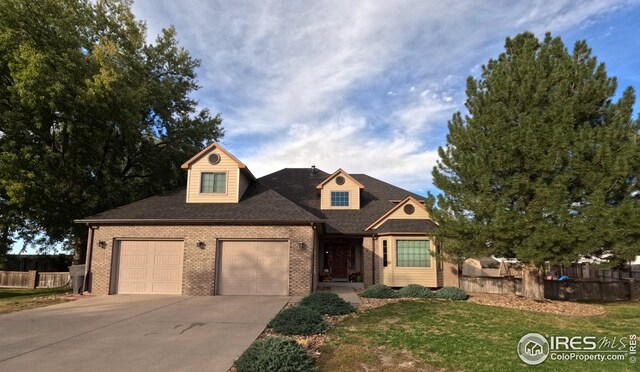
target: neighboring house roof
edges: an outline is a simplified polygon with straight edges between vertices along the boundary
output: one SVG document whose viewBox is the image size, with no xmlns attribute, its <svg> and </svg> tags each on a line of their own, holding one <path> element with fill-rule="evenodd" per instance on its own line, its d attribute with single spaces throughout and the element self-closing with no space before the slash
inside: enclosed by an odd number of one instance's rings
<svg viewBox="0 0 640 372">
<path fill-rule="evenodd" d="M 352 177 L 365 188 L 361 192 L 361 204 L 359 210 L 322 210 L 316 187 L 330 175 L 318 169 L 314 172 L 309 168 L 286 168 L 265 176 L 252 183 L 238 203 L 186 203 L 184 187 L 163 195 L 155 196 L 76 221 L 83 223 L 134 223 L 217 222 L 244 223 L 274 221 L 272 222 L 325 222 L 325 233 L 362 235 L 367 233 L 364 229 L 391 209 L 397 205 L 392 200 L 403 200 L 410 196 L 421 201 L 424 197 L 363 174 L 351 174 Z M 402 220 L 403 227 L 400 232 L 426 232 L 409 220 Z"/>
<path fill-rule="evenodd" d="M 405 220 L 395 219 L 386 221 L 374 231 L 378 233 L 388 233 L 392 232 L 397 233 L 432 233 L 436 231 L 437 225 L 432 220 L 424 219 Z"/>
<path fill-rule="evenodd" d="M 491 257 L 483 257 L 478 260 L 482 268 L 499 268 L 500 266 L 500 261 L 497 260 Z"/>
</svg>

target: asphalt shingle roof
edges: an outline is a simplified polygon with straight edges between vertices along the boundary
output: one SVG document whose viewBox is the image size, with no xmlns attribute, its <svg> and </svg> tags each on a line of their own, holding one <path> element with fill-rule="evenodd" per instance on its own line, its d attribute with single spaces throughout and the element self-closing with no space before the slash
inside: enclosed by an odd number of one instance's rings
<svg viewBox="0 0 640 372">
<path fill-rule="evenodd" d="M 252 183 L 238 203 L 186 203 L 185 188 L 180 188 L 163 195 L 154 196 L 77 221 L 98 223 L 115 222 L 146 222 L 151 223 L 156 221 L 171 222 L 245 222 L 260 221 L 285 222 L 289 221 L 306 222 L 324 222 L 327 234 L 363 234 L 366 227 L 396 205 L 393 201 L 397 202 L 411 196 L 422 201 L 424 197 L 363 174 L 350 175 L 364 186 L 361 196 L 361 210 L 320 210 L 320 198 L 315 187 L 331 174 L 318 169 L 314 174 L 310 168 L 286 168 L 263 177 Z M 428 224 L 419 225 L 411 220 L 403 220 L 397 232 L 424 232 L 433 227 Z M 388 221 L 377 230 L 401 223 Z"/>
<path fill-rule="evenodd" d="M 391 232 L 404 233 L 432 233 L 436 231 L 437 226 L 432 220 L 426 219 L 401 220 L 397 219 L 389 219 L 376 229 L 375 228 L 375 232 L 380 233 L 387 233 Z"/>
<path fill-rule="evenodd" d="M 307 212 L 283 196 L 274 191 L 269 189 L 258 183 L 253 183 L 247 190 L 239 203 L 186 203 L 186 188 L 182 187 L 165 194 L 151 197 L 94 215 L 77 222 L 109 222 L 138 220 L 143 221 L 157 221 L 164 220 L 168 221 L 211 222 L 222 222 L 279 221 L 322 222 L 317 217 Z"/>
</svg>

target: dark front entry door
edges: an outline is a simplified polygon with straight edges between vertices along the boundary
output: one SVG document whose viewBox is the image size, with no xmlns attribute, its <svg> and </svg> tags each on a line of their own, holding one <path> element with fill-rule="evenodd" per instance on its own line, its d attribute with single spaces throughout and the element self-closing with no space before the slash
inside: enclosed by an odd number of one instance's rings
<svg viewBox="0 0 640 372">
<path fill-rule="evenodd" d="M 346 244 L 331 244 L 328 250 L 330 257 L 330 265 L 331 275 L 333 279 L 348 279 L 347 265 L 348 267 L 348 250 Z"/>
</svg>

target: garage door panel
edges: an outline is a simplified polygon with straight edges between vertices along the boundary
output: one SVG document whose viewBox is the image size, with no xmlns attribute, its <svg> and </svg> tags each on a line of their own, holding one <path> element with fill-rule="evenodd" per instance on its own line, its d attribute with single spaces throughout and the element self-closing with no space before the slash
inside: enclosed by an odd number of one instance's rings
<svg viewBox="0 0 640 372">
<path fill-rule="evenodd" d="M 123 269 L 120 274 L 120 278 L 123 279 L 142 279 L 146 278 L 147 274 L 147 270 L 145 269 Z"/>
<path fill-rule="evenodd" d="M 223 294 L 228 294 L 247 295 L 252 294 L 250 289 L 250 285 L 248 283 L 244 282 L 240 283 L 226 282 L 225 285 L 225 293 L 220 293 Z"/>
<path fill-rule="evenodd" d="M 282 261 L 282 257 L 280 255 L 272 253 L 268 253 L 274 255 L 272 256 L 259 255 L 256 259 L 258 267 L 263 268 L 266 270 L 274 270 L 282 269 L 286 267 L 287 263 Z"/>
<path fill-rule="evenodd" d="M 169 266 L 174 267 L 180 263 L 181 259 L 180 257 L 174 254 L 175 255 L 168 256 L 170 255 L 155 255 L 153 258 L 153 264 L 156 266 Z"/>
<path fill-rule="evenodd" d="M 231 268 L 233 269 L 228 269 L 223 272 L 221 270 L 221 277 L 220 275 L 221 280 L 229 282 L 230 281 L 234 281 L 238 280 L 241 281 L 251 276 L 254 271 L 248 268 L 239 268 L 241 269 Z"/>
<path fill-rule="evenodd" d="M 167 283 L 159 282 L 154 282 L 150 285 L 152 286 L 151 292 L 154 293 L 158 294 L 169 293 L 178 293 L 181 291 L 181 287 L 177 284 L 174 282 Z"/>
<path fill-rule="evenodd" d="M 121 241 L 119 247 L 119 264 L 117 284 L 117 293 L 142 294 L 182 294 L 182 270 L 184 243 L 180 241 Z"/>
<path fill-rule="evenodd" d="M 276 284 L 257 284 L 255 290 L 255 294 L 260 295 L 271 295 L 275 293 L 280 294 L 286 294 L 287 292 L 287 285 L 285 284 L 280 284 L 274 283 Z"/>
<path fill-rule="evenodd" d="M 155 268 L 153 269 L 152 270 L 152 279 L 162 281 L 162 280 L 166 280 L 173 281 L 173 279 L 177 277 L 180 273 L 180 271 L 176 269 L 169 269 Z"/>
<path fill-rule="evenodd" d="M 288 295 L 288 266 L 289 244 L 285 241 L 222 241 L 220 247 L 220 255 L 218 293 L 229 295 Z"/>
<path fill-rule="evenodd" d="M 121 256 L 121 261 L 120 259 L 121 264 L 128 266 L 146 265 L 148 260 L 148 257 L 145 251 L 145 255 L 133 254 L 128 253 L 126 256 Z"/>
</svg>

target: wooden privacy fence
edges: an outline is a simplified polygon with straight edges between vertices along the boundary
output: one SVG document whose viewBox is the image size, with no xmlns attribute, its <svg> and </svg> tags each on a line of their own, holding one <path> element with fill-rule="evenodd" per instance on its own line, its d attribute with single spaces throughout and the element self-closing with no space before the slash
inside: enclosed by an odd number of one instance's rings
<svg viewBox="0 0 640 372">
<path fill-rule="evenodd" d="M 557 300 L 571 300 L 569 301 L 584 300 L 615 301 L 634 300 L 640 299 L 640 282 L 636 280 L 630 279 L 628 280 L 607 281 L 593 280 L 578 280 L 556 281 L 545 281 L 544 288 L 545 298 Z"/>
<path fill-rule="evenodd" d="M 37 288 L 53 288 L 65 286 L 70 283 L 70 277 L 69 272 L 38 272 L 38 281 Z"/>
<path fill-rule="evenodd" d="M 0 271 L 0 287 L 17 288 L 52 288 L 64 286 L 70 283 L 70 277 L 69 272 L 60 272 L 14 271 Z"/>
<path fill-rule="evenodd" d="M 522 279 L 513 277 L 504 277 L 460 276 L 459 280 L 461 288 L 468 292 L 490 293 L 503 294 L 511 294 L 522 295 Z"/>
</svg>

